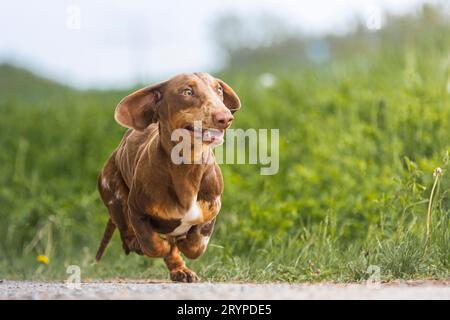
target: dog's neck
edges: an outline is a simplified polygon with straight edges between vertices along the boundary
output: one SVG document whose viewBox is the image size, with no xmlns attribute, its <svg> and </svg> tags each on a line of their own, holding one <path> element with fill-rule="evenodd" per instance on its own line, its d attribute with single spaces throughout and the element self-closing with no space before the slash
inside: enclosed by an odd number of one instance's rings
<svg viewBox="0 0 450 320">
<path fill-rule="evenodd" d="M 213 159 L 212 151 L 209 146 L 203 146 L 194 152 L 194 148 L 191 149 L 191 159 L 190 163 L 175 164 L 172 159 L 171 154 L 177 142 L 171 141 L 171 133 L 169 130 L 165 130 L 160 126 L 158 135 L 155 142 L 159 146 L 158 148 L 165 160 L 164 163 L 171 177 L 171 187 L 175 193 L 181 207 L 187 209 L 192 205 L 192 201 L 197 198 L 197 197 L 203 177 L 208 167 Z"/>
</svg>

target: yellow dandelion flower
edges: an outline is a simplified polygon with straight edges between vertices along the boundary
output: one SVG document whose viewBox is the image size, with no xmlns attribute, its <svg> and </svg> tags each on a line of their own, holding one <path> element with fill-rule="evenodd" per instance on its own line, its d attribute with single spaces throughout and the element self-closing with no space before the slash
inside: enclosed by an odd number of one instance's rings
<svg viewBox="0 0 450 320">
<path fill-rule="evenodd" d="M 49 258 L 47 256 L 43 255 L 38 255 L 36 259 L 37 259 L 37 261 L 43 264 L 48 264 L 49 262 Z"/>
</svg>

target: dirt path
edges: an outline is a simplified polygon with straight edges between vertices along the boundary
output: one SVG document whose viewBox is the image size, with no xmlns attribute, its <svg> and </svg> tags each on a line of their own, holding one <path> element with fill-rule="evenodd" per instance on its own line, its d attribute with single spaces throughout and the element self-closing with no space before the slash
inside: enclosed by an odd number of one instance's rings
<svg viewBox="0 0 450 320">
<path fill-rule="evenodd" d="M 65 283 L 54 282 L 9 281 L 5 280 L 0 282 L 0 299 L 446 299 L 450 299 L 450 281 L 430 281 L 396 282 L 383 284 L 378 288 L 372 288 L 362 284 L 333 284 L 329 283 L 311 284 L 269 284 L 215 283 L 181 284 L 153 281 L 135 281 L 131 280 L 123 281 L 97 282 L 82 283 L 80 289 L 69 289 Z"/>
</svg>

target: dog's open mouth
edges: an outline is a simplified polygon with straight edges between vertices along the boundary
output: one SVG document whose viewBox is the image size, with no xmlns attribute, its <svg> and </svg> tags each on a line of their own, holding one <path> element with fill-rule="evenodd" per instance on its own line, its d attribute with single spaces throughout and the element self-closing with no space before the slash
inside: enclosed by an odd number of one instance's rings
<svg viewBox="0 0 450 320">
<path fill-rule="evenodd" d="M 195 138 L 196 137 L 201 137 L 203 142 L 206 143 L 219 144 L 223 142 L 224 136 L 224 130 L 222 129 L 209 128 L 195 127 L 192 125 L 188 125 L 183 128 L 193 133 Z"/>
</svg>

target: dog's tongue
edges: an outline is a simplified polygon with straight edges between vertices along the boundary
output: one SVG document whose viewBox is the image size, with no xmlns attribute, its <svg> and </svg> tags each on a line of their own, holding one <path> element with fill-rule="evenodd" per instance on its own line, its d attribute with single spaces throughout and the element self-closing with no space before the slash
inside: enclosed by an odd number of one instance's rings
<svg viewBox="0 0 450 320">
<path fill-rule="evenodd" d="M 205 129 L 203 133 L 203 140 L 206 141 L 210 141 L 219 140 L 223 139 L 224 133 L 224 131 L 223 130 L 213 129 Z"/>
</svg>

